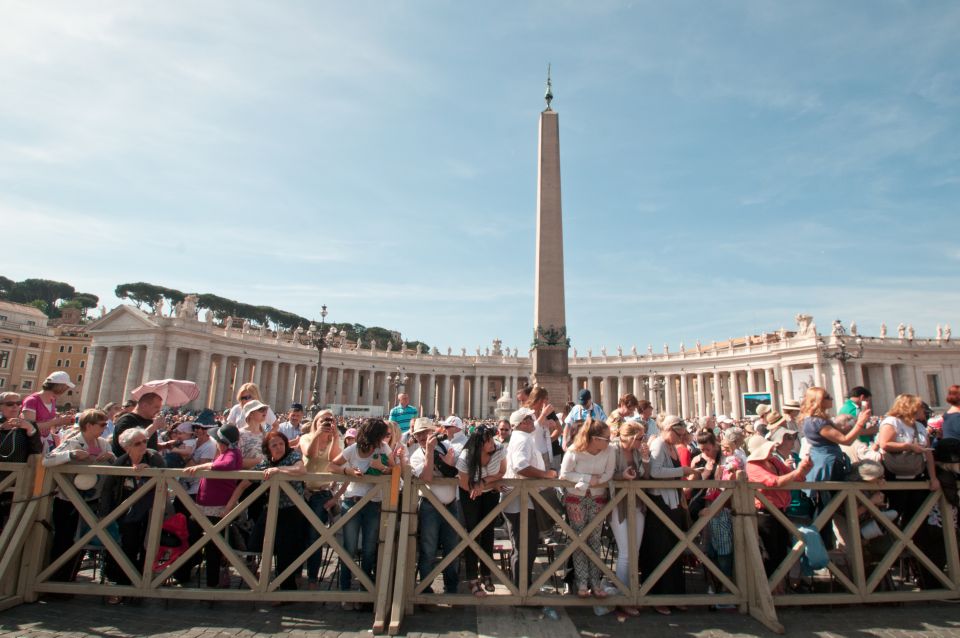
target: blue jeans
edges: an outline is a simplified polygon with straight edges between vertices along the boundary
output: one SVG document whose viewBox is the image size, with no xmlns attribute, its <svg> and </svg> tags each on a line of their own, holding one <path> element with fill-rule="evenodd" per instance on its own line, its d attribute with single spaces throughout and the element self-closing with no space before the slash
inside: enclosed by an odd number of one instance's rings
<svg viewBox="0 0 960 638">
<path fill-rule="evenodd" d="M 332 493 L 328 490 L 320 490 L 322 491 L 312 492 L 307 502 L 312 510 L 325 525 L 330 526 L 330 513 L 323 505 L 333 497 Z M 322 547 L 312 554 L 307 560 L 307 572 L 308 582 L 313 583 L 318 582 L 319 573 L 322 561 Z M 319 538 L 320 534 L 313 526 L 305 521 L 306 535 L 306 542 L 305 547 L 307 547 Z"/>
<path fill-rule="evenodd" d="M 376 568 L 381 507 L 381 502 L 371 502 L 366 504 L 347 521 L 343 528 L 343 544 L 347 553 L 347 557 L 341 557 L 341 562 L 348 560 L 353 560 L 362 534 L 361 563 L 361 569 L 372 579 Z M 350 590 L 353 573 L 349 568 L 341 564 L 340 569 L 339 584 L 342 591 Z M 343 506 L 345 516 L 353 508 L 357 499 L 344 499 Z"/>
<path fill-rule="evenodd" d="M 436 565 L 437 561 L 436 557 L 438 549 L 442 549 L 442 554 L 444 558 L 454 549 L 460 539 L 450 524 L 443 517 L 433 504 L 424 498 L 420 498 L 418 514 L 418 571 L 421 579 L 427 577 Z M 459 578 L 459 558 L 449 564 L 443 571 L 444 589 L 446 593 L 457 593 Z M 453 516 L 459 520 L 459 512 L 458 501 L 455 500 L 445 507 Z"/>
</svg>

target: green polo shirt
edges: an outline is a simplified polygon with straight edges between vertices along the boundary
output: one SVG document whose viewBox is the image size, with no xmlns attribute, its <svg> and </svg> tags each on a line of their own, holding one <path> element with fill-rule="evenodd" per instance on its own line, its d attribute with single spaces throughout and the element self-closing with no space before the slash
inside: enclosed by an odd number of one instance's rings
<svg viewBox="0 0 960 638">
<path fill-rule="evenodd" d="M 417 417 L 418 412 L 416 408 L 411 405 L 404 407 L 397 405 L 389 412 L 389 420 L 396 422 L 400 428 L 401 432 L 405 433 L 409 430 L 411 421 Z"/>
</svg>

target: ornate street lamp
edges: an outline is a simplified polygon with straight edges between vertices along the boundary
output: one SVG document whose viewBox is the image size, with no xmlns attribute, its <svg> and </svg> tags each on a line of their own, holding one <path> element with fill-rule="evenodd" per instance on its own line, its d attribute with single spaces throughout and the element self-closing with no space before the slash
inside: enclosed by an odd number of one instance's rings
<svg viewBox="0 0 960 638">
<path fill-rule="evenodd" d="M 841 389 L 845 395 L 848 389 L 846 368 L 845 364 L 849 361 L 860 359 L 864 356 L 863 338 L 857 335 L 854 341 L 855 349 L 848 349 L 848 334 L 839 319 L 833 323 L 832 332 L 832 344 L 828 343 L 822 336 L 817 335 L 818 349 L 824 358 L 837 360 L 840 364 L 839 369 L 841 380 Z"/>
<path fill-rule="evenodd" d="M 665 401 L 660 399 L 665 387 L 665 378 L 661 376 L 657 376 L 654 370 L 650 368 L 648 378 L 648 387 L 653 397 L 658 413 L 663 411 Z"/>
<path fill-rule="evenodd" d="M 408 376 L 397 366 L 396 371 L 388 376 L 390 382 L 394 389 L 394 395 L 397 399 L 401 390 L 405 388 L 405 385 L 408 380 Z"/>
<path fill-rule="evenodd" d="M 818 345 L 824 358 L 829 359 L 835 359 L 844 364 L 848 361 L 862 358 L 864 354 L 863 338 L 857 335 L 854 341 L 856 348 L 855 350 L 848 350 L 848 337 L 847 332 L 840 321 L 838 320 L 834 323 L 832 336 L 835 343 L 836 350 L 831 350 L 831 346 L 822 336 L 818 335 Z"/>
<path fill-rule="evenodd" d="M 336 327 L 332 327 L 328 334 L 326 331 L 325 319 L 328 314 L 326 305 L 322 305 L 321 312 L 321 322 L 319 330 L 315 323 L 311 323 L 306 333 L 306 343 L 316 348 L 318 352 L 318 364 L 314 387 L 312 393 L 310 411 L 314 416 L 321 407 L 321 394 L 322 358 L 324 349 L 332 346 L 339 333 Z"/>
</svg>

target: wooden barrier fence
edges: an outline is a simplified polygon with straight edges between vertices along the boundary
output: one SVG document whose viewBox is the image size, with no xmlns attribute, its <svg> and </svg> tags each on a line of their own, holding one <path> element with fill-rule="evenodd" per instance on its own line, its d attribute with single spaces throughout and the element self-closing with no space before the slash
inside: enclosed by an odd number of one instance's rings
<svg viewBox="0 0 960 638">
<path fill-rule="evenodd" d="M 183 470 L 127 468 L 70 464 L 44 469 L 34 459 L 28 464 L 0 464 L 0 490 L 13 493 L 10 516 L 0 535 L 0 609 L 35 600 L 44 592 L 95 595 L 237 601 L 366 603 L 374 605 L 373 631 L 399 633 L 403 620 L 420 604 L 593 606 L 734 605 L 773 631 L 783 633 L 775 608 L 784 606 L 950 599 L 960 598 L 960 566 L 957 538 L 946 496 L 921 482 L 792 484 L 772 489 L 749 483 L 742 474 L 736 481 L 612 481 L 613 495 L 579 533 L 548 503 L 541 490 L 570 485 L 559 480 L 505 480 L 511 491 L 470 530 L 404 467 L 401 492 L 401 471 L 382 477 L 348 477 L 352 481 L 372 484 L 372 489 L 338 519 L 326 526 L 290 483 L 304 478 L 279 473 L 266 480 L 260 472 L 207 472 L 208 477 L 250 480 L 256 487 L 217 522 L 207 519 L 180 482 Z M 805 488 L 831 492 L 832 498 L 811 522 L 814 533 L 836 528 L 844 540 L 843 549 L 831 552 L 827 568 L 831 583 L 842 591 L 799 593 L 784 586 L 796 582 L 796 567 L 806 548 L 805 533 L 797 522 L 773 507 L 767 494 L 771 489 L 796 490 Z M 521 532 L 516 583 L 503 558 L 511 546 L 501 539 L 495 552 L 484 552 L 477 539 L 483 529 L 496 522 L 509 504 L 518 504 L 521 530 L 535 513 L 527 506 L 533 502 L 547 512 L 562 543 L 531 548 Z M 346 551 L 339 535 L 347 524 L 378 494 L 383 495 L 378 536 L 379 548 L 375 576 L 371 579 Z M 435 594 L 429 589 L 438 576 L 468 548 L 489 568 L 496 590 L 483 598 L 468 594 Z M 418 510 L 424 498 L 456 533 L 457 546 L 437 561 L 430 573 L 417 578 Z M 281 495 L 286 495 L 318 536 L 279 575 L 272 572 Z M 349 569 L 361 588 L 348 591 L 284 590 L 280 585 L 317 551 L 327 552 L 328 563 Z M 239 588 L 222 589 L 170 583 L 170 577 L 212 543 L 239 577 Z M 224 532 L 264 495 L 267 513 L 258 575 L 224 537 Z M 197 522 L 202 533 L 181 556 L 155 573 L 151 564 L 161 541 L 161 527 L 173 503 Z M 52 579 L 58 569 L 89 549 L 96 539 L 102 547 L 95 551 L 112 559 L 130 582 L 127 586 L 94 581 L 60 582 Z M 137 477 L 144 482 L 102 517 L 91 508 L 74 485 L 75 475 Z M 562 594 L 556 578 L 577 550 L 583 553 L 611 586 L 611 594 L 601 601 Z M 719 494 L 689 526 L 677 524 L 660 508 L 650 490 L 717 488 Z M 148 498 L 150 515 L 144 538 L 146 564 L 135 566 L 109 529 L 140 500 Z M 635 513 L 644 509 L 647 521 L 656 516 L 674 543 L 653 572 L 640 576 Z M 621 580 L 609 563 L 614 551 L 611 542 L 597 554 L 587 542 L 592 532 L 602 528 L 612 512 L 626 505 L 628 578 Z M 76 508 L 86 528 L 63 554 L 48 557 L 53 498 L 65 498 Z M 757 521 L 757 501 L 793 539 L 784 559 L 767 578 Z M 696 585 L 683 594 L 652 594 L 654 587 L 678 559 L 699 565 L 718 587 L 713 594 Z M 732 515 L 734 570 L 728 575 L 702 546 L 703 531 L 724 511 Z M 902 531 L 869 497 L 876 491 L 923 490 L 922 502 Z M 914 538 L 937 508 L 944 516 L 942 555 L 928 556 Z M 892 567 L 924 573 L 923 589 L 890 589 Z M 872 542 L 862 538 L 863 527 L 873 520 L 890 542 L 879 554 L 867 552 Z M 539 549 L 549 551 L 528 574 L 526 557 Z M 311 480 L 343 481 L 344 475 L 311 475 Z M 431 484 L 456 485 L 456 479 L 438 479 Z"/>
<path fill-rule="evenodd" d="M 33 520 L 39 507 L 39 502 L 33 498 L 35 473 L 40 460 L 37 456 L 32 456 L 28 463 L 0 463 L 0 492 L 9 502 L 7 517 L 0 535 L 0 611 L 24 602 L 20 582 L 22 574 L 21 565 L 26 537 L 18 532 Z"/>
</svg>

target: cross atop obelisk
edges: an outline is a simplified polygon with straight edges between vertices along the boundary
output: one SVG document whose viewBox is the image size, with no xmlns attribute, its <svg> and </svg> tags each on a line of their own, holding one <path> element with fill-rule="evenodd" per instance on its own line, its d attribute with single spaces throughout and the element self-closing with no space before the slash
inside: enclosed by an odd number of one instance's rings
<svg viewBox="0 0 960 638">
<path fill-rule="evenodd" d="M 551 403 L 562 406 L 570 397 L 570 384 L 567 353 L 569 346 L 566 330 L 565 314 L 562 215 L 558 114 L 550 108 L 553 97 L 549 65 L 545 98 L 547 108 L 540 114 L 536 243 L 534 338 L 531 351 L 534 381 L 548 390 Z"/>
</svg>

